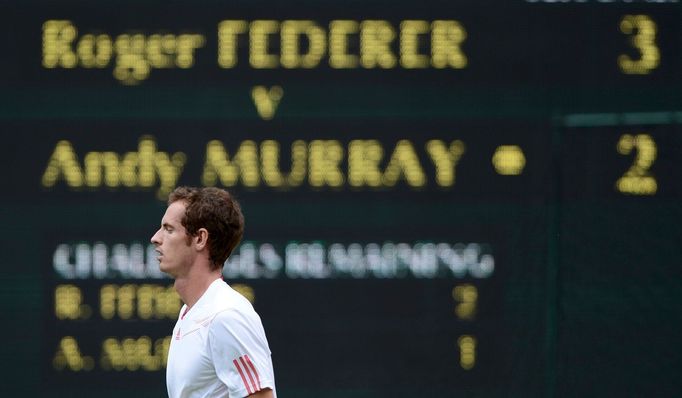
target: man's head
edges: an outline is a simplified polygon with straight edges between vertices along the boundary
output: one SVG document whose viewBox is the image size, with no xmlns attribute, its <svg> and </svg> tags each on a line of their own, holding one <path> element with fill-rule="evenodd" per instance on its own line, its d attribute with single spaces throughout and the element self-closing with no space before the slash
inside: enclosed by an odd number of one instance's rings
<svg viewBox="0 0 682 398">
<path fill-rule="evenodd" d="M 206 188 L 178 187 L 169 195 L 168 208 L 162 222 L 162 226 L 152 238 L 152 242 L 156 245 L 160 252 L 161 271 L 173 273 L 173 269 L 178 266 L 177 261 L 180 265 L 193 261 L 192 257 L 193 253 L 189 248 L 193 245 L 207 251 L 209 263 L 212 271 L 220 268 L 240 241 L 243 234 L 244 220 L 239 204 L 227 191 L 216 188 Z M 177 246 L 181 238 L 187 248 Z"/>
</svg>

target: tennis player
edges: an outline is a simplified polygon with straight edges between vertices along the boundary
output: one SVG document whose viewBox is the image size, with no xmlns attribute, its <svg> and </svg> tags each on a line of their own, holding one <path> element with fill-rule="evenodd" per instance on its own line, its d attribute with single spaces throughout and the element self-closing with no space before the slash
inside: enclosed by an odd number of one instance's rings
<svg viewBox="0 0 682 398">
<path fill-rule="evenodd" d="M 184 303 L 174 329 L 168 357 L 166 379 L 169 398 L 214 397 L 244 397 L 275 398 L 276 394 L 271 354 L 261 320 L 249 301 L 222 280 L 222 266 L 242 238 L 244 221 L 239 204 L 227 191 L 215 188 L 179 187 L 170 194 L 166 211 L 162 219 L 160 228 L 151 239 L 156 249 L 161 270 L 175 279 L 174 286 Z"/>
</svg>

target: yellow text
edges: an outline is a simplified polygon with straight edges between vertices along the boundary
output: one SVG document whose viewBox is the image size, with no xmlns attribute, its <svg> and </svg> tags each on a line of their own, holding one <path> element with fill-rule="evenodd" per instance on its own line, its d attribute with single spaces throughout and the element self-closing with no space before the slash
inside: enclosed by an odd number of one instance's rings
<svg viewBox="0 0 682 398">
<path fill-rule="evenodd" d="M 186 161 L 184 153 L 180 152 L 172 154 L 166 152 L 158 151 L 155 139 L 149 136 L 143 136 L 139 141 L 137 151 L 120 154 L 113 152 L 85 152 L 82 163 L 75 149 L 69 140 L 62 140 L 57 143 L 48 161 L 41 180 L 43 187 L 49 188 L 53 187 L 62 179 L 70 188 L 94 188 L 105 187 L 113 189 L 120 187 L 148 189 L 158 185 L 157 196 L 163 200 L 175 186 Z"/>
<path fill-rule="evenodd" d="M 428 182 L 428 174 L 421 160 L 427 156 L 435 166 L 436 172 L 433 179 L 439 187 L 449 188 L 455 184 L 456 168 L 464 152 L 464 144 L 459 140 L 448 143 L 441 140 L 429 140 L 423 150 L 408 140 L 400 140 L 393 147 L 386 148 L 379 140 L 351 140 L 346 146 L 337 140 L 294 141 L 291 145 L 288 170 L 283 170 L 280 164 L 280 143 L 273 140 L 266 140 L 259 143 L 251 140 L 242 141 L 230 150 L 219 140 L 208 142 L 202 176 L 202 183 L 206 186 L 222 185 L 229 188 L 240 184 L 249 188 L 268 187 L 282 189 L 289 189 L 301 186 L 306 182 L 313 188 L 340 188 L 346 186 L 357 188 L 367 187 L 381 189 L 395 187 L 400 183 L 415 189 L 425 187 Z"/>
<path fill-rule="evenodd" d="M 248 37 L 249 66 L 256 69 L 312 69 L 322 65 L 326 55 L 329 66 L 335 69 L 368 68 L 388 69 L 400 67 L 407 69 L 434 68 L 464 69 L 469 61 L 462 48 L 467 33 L 461 22 L 454 20 L 404 20 L 397 26 L 386 20 L 332 20 L 326 26 L 312 20 L 224 20 L 218 24 L 218 63 L 221 68 L 234 68 L 238 63 L 240 36 Z"/>
<path fill-rule="evenodd" d="M 126 371 L 135 371 L 139 370 L 148 371 L 158 371 L 166 366 L 171 337 L 160 338 L 153 341 L 149 336 L 142 336 L 138 338 L 127 337 L 121 340 L 114 338 L 107 338 L 102 345 L 102 351 L 100 359 L 100 365 L 103 370 Z"/>
<path fill-rule="evenodd" d="M 80 35 L 74 22 L 67 20 L 48 20 L 42 26 L 42 66 L 47 69 L 64 68 L 70 69 L 76 67 L 101 69 L 109 67 L 113 63 L 113 76 L 122 83 L 128 85 L 135 85 L 148 78 L 152 69 L 191 68 L 195 62 L 195 53 L 197 49 L 203 47 L 206 41 L 203 35 L 190 33 L 177 35 L 165 33 L 146 35 L 139 33 L 126 33 L 115 36 L 104 33 L 87 33 Z"/>
<path fill-rule="evenodd" d="M 115 317 L 125 320 L 135 318 L 146 320 L 151 319 L 177 319 L 182 303 L 178 295 L 172 285 L 166 286 L 147 284 L 138 285 L 134 284 L 117 285 L 107 284 L 100 289 L 100 313 L 103 319 L 111 319 Z"/>
</svg>

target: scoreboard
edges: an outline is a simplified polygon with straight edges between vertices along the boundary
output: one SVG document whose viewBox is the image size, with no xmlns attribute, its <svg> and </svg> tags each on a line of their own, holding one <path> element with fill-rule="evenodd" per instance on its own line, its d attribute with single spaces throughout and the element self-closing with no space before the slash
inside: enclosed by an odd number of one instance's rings
<svg viewBox="0 0 682 398">
<path fill-rule="evenodd" d="M 182 303 L 169 277 L 159 271 L 151 238 L 163 214 L 168 193 L 178 185 L 226 187 L 241 202 L 246 222 L 244 239 L 224 265 L 223 278 L 254 304 L 268 333 L 279 396 L 369 396 L 566 397 L 578 395 L 678 396 L 680 353 L 677 332 L 682 324 L 682 273 L 679 266 L 682 226 L 682 8 L 677 1 L 441 1 L 157 2 L 5 2 L 0 5 L 0 128 L 2 177 L 6 188 L 1 200 L 0 294 L 7 327 L 3 330 L 2 373 L 15 382 L 2 386 L 8 396 L 165 396 L 165 367 L 171 331 Z"/>
</svg>

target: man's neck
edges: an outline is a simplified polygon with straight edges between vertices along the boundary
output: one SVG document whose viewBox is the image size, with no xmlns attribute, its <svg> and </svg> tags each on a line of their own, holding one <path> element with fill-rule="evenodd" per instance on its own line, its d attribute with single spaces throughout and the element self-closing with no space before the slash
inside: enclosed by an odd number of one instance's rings
<svg viewBox="0 0 682 398">
<path fill-rule="evenodd" d="M 215 280 L 221 278 L 222 274 L 220 269 L 209 272 L 190 273 L 182 277 L 176 278 L 174 285 L 175 288 L 183 302 L 191 309 Z"/>
</svg>

